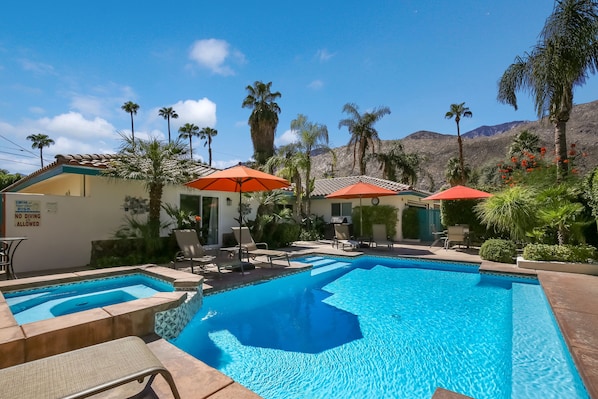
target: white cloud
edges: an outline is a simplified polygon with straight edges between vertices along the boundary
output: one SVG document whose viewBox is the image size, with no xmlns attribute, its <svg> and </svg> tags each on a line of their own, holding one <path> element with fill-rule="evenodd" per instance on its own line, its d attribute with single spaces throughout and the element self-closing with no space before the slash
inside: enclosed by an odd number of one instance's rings
<svg viewBox="0 0 598 399">
<path fill-rule="evenodd" d="M 216 104 L 207 98 L 204 98 L 197 101 L 193 100 L 180 101 L 173 105 L 173 106 L 180 118 L 171 121 L 171 132 L 176 132 L 177 128 L 173 127 L 173 123 L 177 123 L 177 126 L 181 126 L 187 123 L 193 123 L 201 128 L 206 127 L 215 127 L 217 121 L 216 114 Z"/>
<path fill-rule="evenodd" d="M 23 69 L 27 71 L 33 72 L 40 75 L 54 75 L 55 73 L 54 67 L 51 65 L 33 61 L 26 59 L 21 59 L 20 62 Z"/>
<path fill-rule="evenodd" d="M 281 146 L 289 144 L 297 141 L 297 135 L 295 131 L 288 129 L 290 130 L 287 130 L 281 135 L 275 138 L 275 145 L 277 146 Z"/>
<path fill-rule="evenodd" d="M 82 96 L 76 95 L 72 98 L 70 106 L 74 109 L 84 114 L 89 115 L 104 115 L 108 114 L 108 113 L 104 104 L 104 100 L 94 96 Z"/>
<path fill-rule="evenodd" d="M 336 55 L 335 53 L 331 53 L 326 49 L 321 49 L 316 52 L 316 56 L 321 62 L 325 62 L 329 60 L 335 56 Z"/>
<path fill-rule="evenodd" d="M 115 128 L 108 122 L 105 119 L 97 117 L 93 119 L 87 119 L 79 113 L 73 112 L 59 115 L 52 118 L 45 118 L 39 119 L 36 123 L 37 127 L 52 138 L 52 133 L 60 135 L 82 139 L 87 139 L 92 138 L 96 139 L 101 137 L 114 138 Z"/>
<path fill-rule="evenodd" d="M 313 90 L 318 90 L 322 88 L 324 84 L 323 81 L 319 80 L 314 80 L 308 84 L 308 88 L 312 89 Z"/>
<path fill-rule="evenodd" d="M 237 165 L 241 162 L 243 162 L 239 159 L 233 159 L 235 160 L 231 160 L 221 161 L 213 160 L 212 165 L 212 167 L 219 169 L 224 169 Z"/>
<path fill-rule="evenodd" d="M 241 64 L 245 62 L 245 57 L 241 52 L 230 48 L 230 44 L 222 39 L 209 39 L 199 40 L 194 43 L 190 51 L 189 58 L 201 66 L 210 69 L 213 73 L 225 76 L 234 75 L 233 69 L 229 66 L 225 64 L 227 60 L 233 60 Z"/>
</svg>

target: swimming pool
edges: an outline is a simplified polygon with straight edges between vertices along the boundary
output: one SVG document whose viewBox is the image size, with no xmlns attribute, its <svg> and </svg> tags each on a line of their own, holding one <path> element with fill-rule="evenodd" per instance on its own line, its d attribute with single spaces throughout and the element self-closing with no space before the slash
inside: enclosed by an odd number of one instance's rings
<svg viewBox="0 0 598 399">
<path fill-rule="evenodd" d="M 536 280 L 477 274 L 477 266 L 362 256 L 354 260 L 306 258 L 301 261 L 314 264 L 315 269 L 291 276 L 206 297 L 202 309 L 172 343 L 221 371 L 265 398 L 430 398 L 437 386 L 477 398 L 588 398 L 567 351 L 543 293 Z"/>
<path fill-rule="evenodd" d="M 159 292 L 170 292 L 174 291 L 173 285 L 161 280 L 137 273 L 128 275 L 90 280 L 31 289 L 3 293 L 9 307 L 19 325 L 65 315 L 86 310 L 129 301 L 137 299 L 150 297 Z"/>
</svg>

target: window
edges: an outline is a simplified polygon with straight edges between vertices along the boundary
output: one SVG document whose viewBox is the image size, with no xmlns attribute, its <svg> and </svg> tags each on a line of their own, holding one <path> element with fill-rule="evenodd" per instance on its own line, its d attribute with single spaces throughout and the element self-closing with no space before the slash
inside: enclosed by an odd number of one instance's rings
<svg viewBox="0 0 598 399">
<path fill-rule="evenodd" d="M 352 214 L 352 204 L 351 202 L 347 202 L 345 203 L 332 203 L 331 206 L 331 216 L 345 216 L 350 217 Z"/>
</svg>

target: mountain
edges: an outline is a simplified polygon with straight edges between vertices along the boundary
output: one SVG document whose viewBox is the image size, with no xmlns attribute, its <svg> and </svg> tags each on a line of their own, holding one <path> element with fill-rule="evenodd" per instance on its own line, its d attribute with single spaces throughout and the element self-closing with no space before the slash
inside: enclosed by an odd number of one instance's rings
<svg viewBox="0 0 598 399">
<path fill-rule="evenodd" d="M 481 126 L 462 135 L 463 138 L 473 138 L 481 136 L 488 137 L 486 136 L 491 136 L 505 132 L 518 126 L 525 123 L 527 123 L 530 121 L 514 121 L 492 126 Z"/>
<path fill-rule="evenodd" d="M 463 149 L 465 162 L 475 169 L 488 165 L 495 165 L 506 158 L 507 149 L 515 136 L 525 129 L 540 136 L 540 145 L 546 147 L 549 155 L 554 149 L 554 128 L 547 118 L 536 121 L 528 122 L 515 121 L 494 126 L 483 126 L 463 135 Z M 417 189 L 432 191 L 438 190 L 445 183 L 444 172 L 449 159 L 458 156 L 458 145 L 456 136 L 421 130 L 399 140 L 384 140 L 378 152 L 387 152 L 397 142 L 401 142 L 406 153 L 418 153 L 426 159 L 424 167 L 428 177 L 421 177 L 416 185 Z M 576 165 L 583 173 L 598 165 L 598 101 L 574 106 L 567 128 L 567 145 L 575 144 L 576 150 L 588 154 Z M 334 170 L 334 176 L 347 176 L 360 174 L 358 167 L 352 168 L 353 158 L 353 149 L 342 146 L 334 149 L 338 160 Z M 331 153 L 324 153 L 314 157 L 312 161 L 312 175 L 320 179 L 330 173 L 332 161 Z M 379 163 L 371 161 L 367 165 L 366 174 L 376 177 L 382 177 Z M 486 136 L 480 132 L 495 132 Z"/>
</svg>

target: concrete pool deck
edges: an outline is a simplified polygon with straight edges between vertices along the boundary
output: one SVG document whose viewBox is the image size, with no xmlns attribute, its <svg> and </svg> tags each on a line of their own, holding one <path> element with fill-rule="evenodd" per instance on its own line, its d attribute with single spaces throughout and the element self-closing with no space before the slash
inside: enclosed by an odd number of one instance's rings
<svg viewBox="0 0 598 399">
<path fill-rule="evenodd" d="M 459 262 L 470 262 L 480 264 L 480 271 L 494 273 L 505 273 L 518 275 L 537 276 L 549 301 L 569 350 L 591 398 L 598 398 L 598 277 L 566 273 L 538 271 L 519 268 L 515 265 L 481 261 L 475 249 L 466 249 L 448 250 L 438 247 L 431 248 L 425 245 L 399 243 L 393 250 L 383 249 L 366 249 L 349 252 L 333 248 L 330 243 L 298 242 L 287 249 L 291 256 L 318 254 L 357 256 L 362 253 L 384 256 L 396 256 Z M 260 397 L 243 387 L 230 378 L 176 348 L 163 339 L 153 335 L 144 336 L 150 348 L 172 373 L 183 398 L 206 398 L 215 399 L 232 397 L 252 399 Z M 203 287 L 206 295 L 216 292 L 298 272 L 304 269 L 306 265 L 293 261 L 289 267 L 285 261 L 275 261 L 275 268 L 256 262 L 258 267 L 244 274 L 228 271 L 218 274 L 215 268 L 202 273 L 204 277 Z M 155 393 L 161 398 L 171 397 L 168 385 L 159 376 L 153 384 Z M 434 399 L 464 397 L 440 390 L 433 395 Z M 188 265 L 182 262 L 176 265 L 181 272 L 188 270 Z M 2 328 L 0 324 L 0 340 L 2 337 Z"/>
</svg>

